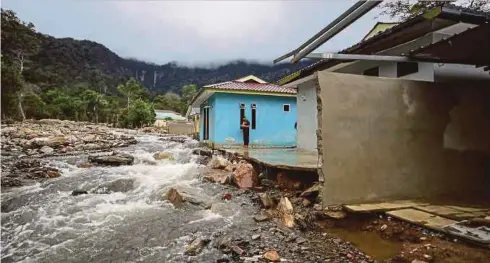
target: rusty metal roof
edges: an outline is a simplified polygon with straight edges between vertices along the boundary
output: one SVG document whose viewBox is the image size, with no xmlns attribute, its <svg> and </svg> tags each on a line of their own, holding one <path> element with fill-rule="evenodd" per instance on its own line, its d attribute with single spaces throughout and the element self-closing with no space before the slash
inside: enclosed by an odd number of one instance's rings
<svg viewBox="0 0 490 263">
<path fill-rule="evenodd" d="M 452 5 L 447 5 L 444 7 L 435 8 L 423 14 L 413 17 L 386 30 L 382 31 L 347 48 L 337 53 L 343 54 L 372 54 L 407 42 L 429 33 L 459 22 L 465 22 L 477 24 L 483 24 L 490 21 L 490 14 L 483 12 L 475 12 L 468 9 L 462 8 Z M 293 81 L 310 75 L 317 71 L 323 70 L 331 67 L 341 62 L 327 59 L 322 59 L 298 71 L 284 77 L 276 82 L 279 85 L 283 85 Z"/>
<path fill-rule="evenodd" d="M 267 83 L 264 84 L 260 83 L 256 83 L 233 81 L 229 81 L 227 82 L 219 83 L 205 86 L 204 88 L 223 90 L 238 91 L 250 91 L 261 92 L 276 93 L 295 94 L 297 93 L 296 89 L 292 88 L 282 87 L 278 85 Z"/>
</svg>

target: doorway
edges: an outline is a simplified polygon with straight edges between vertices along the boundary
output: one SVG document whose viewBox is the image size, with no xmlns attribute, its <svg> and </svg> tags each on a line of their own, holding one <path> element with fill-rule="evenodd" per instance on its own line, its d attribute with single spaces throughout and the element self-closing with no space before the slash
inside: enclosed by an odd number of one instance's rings
<svg viewBox="0 0 490 263">
<path fill-rule="evenodd" d="M 210 107 L 205 107 L 203 110 L 203 140 L 209 140 L 209 111 Z"/>
</svg>

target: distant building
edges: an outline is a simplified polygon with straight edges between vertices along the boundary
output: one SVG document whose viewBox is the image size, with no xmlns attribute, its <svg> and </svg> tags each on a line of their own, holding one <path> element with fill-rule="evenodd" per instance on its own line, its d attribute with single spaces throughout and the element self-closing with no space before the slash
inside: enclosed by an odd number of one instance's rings
<svg viewBox="0 0 490 263">
<path fill-rule="evenodd" d="M 204 86 L 191 103 L 191 107 L 198 107 L 200 111 L 199 134 L 200 140 L 212 143 L 217 146 L 228 147 L 243 145 L 243 136 L 240 126 L 242 117 L 246 117 L 250 123 L 250 147 L 296 147 L 296 131 L 295 127 L 296 117 L 296 89 L 283 87 L 268 83 L 254 76 L 250 75 L 236 80 Z"/>
<path fill-rule="evenodd" d="M 167 121 L 172 120 L 181 120 L 179 121 L 187 120 L 187 119 L 178 113 L 170 110 L 155 110 L 156 117 L 155 126 L 158 127 L 167 127 Z"/>
<path fill-rule="evenodd" d="M 199 133 L 199 125 L 200 113 L 200 109 L 199 107 L 195 107 L 189 106 L 185 116 L 188 120 L 192 121 L 194 125 L 194 131 L 195 133 Z"/>
</svg>

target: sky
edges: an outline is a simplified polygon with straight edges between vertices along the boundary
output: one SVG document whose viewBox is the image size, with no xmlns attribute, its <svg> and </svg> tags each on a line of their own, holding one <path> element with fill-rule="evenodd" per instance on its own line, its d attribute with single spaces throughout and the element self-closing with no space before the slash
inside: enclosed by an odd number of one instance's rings
<svg viewBox="0 0 490 263">
<path fill-rule="evenodd" d="M 188 65 L 219 64 L 238 59 L 252 60 L 269 63 L 274 59 L 296 48 L 324 27 L 352 5 L 355 1 L 345 0 L 323 0 L 273 1 L 269 0 L 257 1 L 201 1 L 100 0 L 2 0 L 2 8 L 14 10 L 22 21 L 33 22 L 38 31 L 57 37 L 70 37 L 81 40 L 85 39 L 101 43 L 122 57 L 142 60 L 159 64 L 167 63 L 172 61 Z M 377 20 L 388 21 L 386 17 L 377 17 L 380 9 L 374 9 L 321 47 L 316 51 L 338 51 L 358 42 L 375 24 Z"/>
</svg>

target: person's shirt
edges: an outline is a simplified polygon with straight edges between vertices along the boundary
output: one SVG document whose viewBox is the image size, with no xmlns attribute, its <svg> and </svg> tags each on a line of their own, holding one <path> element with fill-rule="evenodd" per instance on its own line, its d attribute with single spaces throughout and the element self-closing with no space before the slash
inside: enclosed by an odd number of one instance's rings
<svg viewBox="0 0 490 263">
<path fill-rule="evenodd" d="M 248 130 L 250 125 L 249 121 L 243 121 L 242 124 L 241 128 L 244 130 Z M 247 125 L 245 127 L 242 125 Z"/>
</svg>

